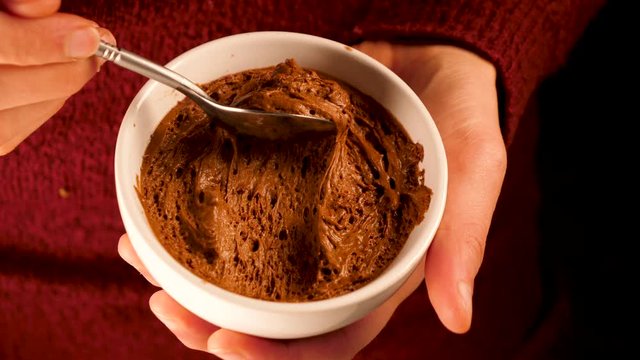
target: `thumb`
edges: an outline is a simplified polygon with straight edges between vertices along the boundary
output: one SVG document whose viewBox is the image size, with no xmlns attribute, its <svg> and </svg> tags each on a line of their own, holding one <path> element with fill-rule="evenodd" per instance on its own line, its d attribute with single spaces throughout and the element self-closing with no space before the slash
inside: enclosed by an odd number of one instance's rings
<svg viewBox="0 0 640 360">
<path fill-rule="evenodd" d="M 60 0 L 3 0 L 2 3 L 7 10 L 16 15 L 29 18 L 42 17 L 54 14 L 60 8 Z"/>
<path fill-rule="evenodd" d="M 487 235 L 503 178 L 505 163 L 501 159 L 505 158 L 496 150 L 461 143 L 446 147 L 450 165 L 449 188 L 445 212 L 438 232 L 429 250 L 425 267 L 425 275 L 430 301 L 443 324 L 450 330 L 457 333 L 467 332 L 471 323 L 473 286 L 475 277 L 482 263 Z"/>
<path fill-rule="evenodd" d="M 35 19 L 24 19 L 0 12 L 0 33 L 4 37 L 0 43 L 0 64 L 26 66 L 52 63 L 67 62 L 77 59 L 92 56 L 98 48 L 100 37 L 97 24 L 89 20 L 70 14 L 56 14 L 48 17 Z"/>
<path fill-rule="evenodd" d="M 430 300 L 442 323 L 450 330 L 457 333 L 464 333 L 471 327 L 472 299 L 474 279 L 482 262 L 487 235 L 506 169 L 506 153 L 499 126 L 495 70 L 488 62 L 471 54 L 472 58 L 467 61 L 467 57 L 455 67 L 456 58 L 449 57 L 448 67 L 435 73 L 420 95 L 429 108 L 443 138 L 449 166 L 449 181 L 446 208 L 437 234 L 429 250 L 425 267 L 425 277 Z"/>
</svg>

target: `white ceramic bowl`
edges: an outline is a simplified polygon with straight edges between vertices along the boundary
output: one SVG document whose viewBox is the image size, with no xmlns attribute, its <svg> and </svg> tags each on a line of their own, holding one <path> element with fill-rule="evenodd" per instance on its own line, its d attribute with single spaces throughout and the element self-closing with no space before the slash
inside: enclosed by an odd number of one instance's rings
<svg viewBox="0 0 640 360">
<path fill-rule="evenodd" d="M 204 44 L 186 52 L 169 63 L 169 67 L 197 82 L 204 83 L 234 72 L 274 65 L 288 58 L 294 58 L 302 66 L 318 70 L 347 82 L 374 98 L 394 114 L 413 139 L 424 146 L 423 166 L 426 170 L 426 185 L 434 191 L 431 204 L 423 222 L 416 227 L 398 256 L 380 276 L 363 287 L 348 294 L 325 300 L 303 303 L 277 303 L 245 297 L 222 289 L 199 278 L 176 261 L 157 240 L 148 223 L 134 187 L 140 170 L 143 155 L 151 135 L 163 117 L 183 96 L 177 92 L 154 81 L 147 82 L 131 103 L 121 125 L 117 141 L 115 157 L 115 175 L 118 202 L 123 221 L 135 250 L 151 274 L 173 298 L 196 315 L 221 327 L 258 336 L 281 339 L 307 337 L 331 331 L 347 325 L 361 318 L 381 304 L 401 286 L 424 255 L 438 227 L 444 208 L 447 186 L 447 167 L 444 149 L 438 131 L 427 110 L 412 90 L 390 70 L 371 58 L 352 48 L 330 40 L 303 34 L 280 32 L 256 32 L 221 38 Z"/>
</svg>

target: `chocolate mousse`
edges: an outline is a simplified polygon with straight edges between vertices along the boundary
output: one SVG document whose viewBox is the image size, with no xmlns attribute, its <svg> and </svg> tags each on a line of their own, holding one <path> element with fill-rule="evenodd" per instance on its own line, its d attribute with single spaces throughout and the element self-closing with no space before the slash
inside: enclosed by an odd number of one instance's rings
<svg viewBox="0 0 640 360">
<path fill-rule="evenodd" d="M 423 147 L 411 141 L 402 127 L 390 113 L 372 98 L 341 82 L 314 71 L 301 68 L 292 59 L 273 67 L 246 71 L 226 76 L 203 86 L 215 101 L 232 106 L 276 112 L 285 112 L 323 117 L 336 122 L 336 133 L 311 135 L 286 141 L 270 141 L 237 134 L 203 113 L 193 102 L 185 99 L 167 114 L 154 133 L 145 154 L 137 189 L 151 227 L 162 244 L 173 257 L 198 276 L 225 289 L 254 298 L 276 301 L 298 302 L 331 298 L 358 289 L 378 276 L 395 258 L 412 230 L 422 219 L 430 201 L 431 192 L 423 183 L 424 172 L 419 165 L 423 157 Z"/>
</svg>

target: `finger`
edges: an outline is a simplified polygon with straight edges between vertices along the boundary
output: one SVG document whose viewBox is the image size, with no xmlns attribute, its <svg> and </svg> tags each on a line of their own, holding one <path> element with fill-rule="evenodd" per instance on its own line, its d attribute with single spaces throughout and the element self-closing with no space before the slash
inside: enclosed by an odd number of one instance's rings
<svg viewBox="0 0 640 360">
<path fill-rule="evenodd" d="M 183 344 L 191 349 L 205 351 L 207 350 L 207 338 L 214 332 L 220 328 L 203 320 L 193 314 L 187 310 L 170 297 L 165 291 L 161 290 L 153 294 L 149 300 L 149 304 L 152 311 L 158 318 Z"/>
<path fill-rule="evenodd" d="M 3 0 L 4 6 L 7 10 L 16 15 L 29 18 L 43 17 L 46 16 L 51 15 L 58 11 L 60 4 L 60 0 Z"/>
<path fill-rule="evenodd" d="M 158 287 L 160 286 L 150 274 L 142 262 L 137 255 L 126 233 L 120 237 L 118 244 L 118 252 L 121 257 L 124 260 L 138 271 L 148 281 L 153 285 Z"/>
<path fill-rule="evenodd" d="M 117 42 L 114 36 L 108 29 L 100 27 L 97 28 L 99 33 L 100 39 L 108 43 L 113 45 L 117 45 Z M 101 59 L 99 60 L 103 60 L 105 59 Z"/>
<path fill-rule="evenodd" d="M 6 110 L 0 111 L 0 156 L 5 155 L 10 152 L 21 142 L 28 136 L 40 127 L 45 121 L 51 117 L 64 105 L 66 98 L 58 99 L 45 101 L 40 103 L 23 106 Z"/>
<path fill-rule="evenodd" d="M 446 211 L 437 234 L 430 248 L 425 273 L 430 300 L 443 324 L 452 331 L 458 333 L 466 332 L 471 324 L 473 284 L 483 258 L 487 234 L 502 182 L 503 172 L 500 166 L 484 165 L 485 160 L 494 155 L 482 155 L 475 152 L 476 149 L 468 148 L 448 152 L 449 157 L 465 157 L 469 162 L 465 164 L 450 165 L 451 177 L 446 205 Z M 491 159 L 486 162 L 495 161 Z"/>
<path fill-rule="evenodd" d="M 61 98 L 69 97 L 79 91 L 97 72 L 98 64 L 95 57 L 74 62 L 25 67 L 6 65 L 0 65 L 0 110 Z"/>
<path fill-rule="evenodd" d="M 391 67 L 393 58 L 393 49 L 392 45 L 388 42 L 378 42 L 366 41 L 353 47 L 370 56 L 387 67 Z"/>
<path fill-rule="evenodd" d="M 74 15 L 58 13 L 44 18 L 32 19 L 24 19 L 0 12 L 0 33 L 2 37 L 0 44 L 0 64 L 22 65 L 21 66 L 46 64 L 60 62 L 66 62 L 91 56 L 96 52 L 100 38 L 98 30 L 98 25 L 94 22 Z"/>
<path fill-rule="evenodd" d="M 331 333 L 319 336 L 303 339 L 288 341 L 273 340 L 252 336 L 226 329 L 217 330 L 209 339 L 208 344 L 208 351 L 223 359 L 262 359 L 266 360 L 273 359 L 337 359 L 351 359 L 379 333 L 389 320 L 396 306 L 386 304 L 364 318 L 349 326 Z"/>
<path fill-rule="evenodd" d="M 486 239 L 506 168 L 506 154 L 499 127 L 495 75 L 492 67 L 486 72 L 476 72 L 472 74 L 450 73 L 439 73 L 435 75 L 420 96 L 429 107 L 443 138 L 449 166 L 449 181 L 446 208 L 437 234 L 428 252 L 425 274 L 430 301 L 443 324 L 453 332 L 462 333 L 469 329 L 471 322 L 473 283 L 483 258 Z"/>
<path fill-rule="evenodd" d="M 397 292 L 381 306 L 362 319 L 346 327 L 328 334 L 302 339 L 283 341 L 266 339 L 248 335 L 225 329 L 218 330 L 208 339 L 208 351 L 224 359 L 244 358 L 251 359 L 351 359 L 374 338 L 386 324 L 399 304 L 414 291 L 423 279 L 424 259 L 416 268 L 409 278 Z"/>
<path fill-rule="evenodd" d="M 101 28 L 98 28 L 99 35 L 101 40 L 113 45 L 117 45 L 117 41 L 113 35 L 108 29 L 100 27 Z M 99 72 L 101 67 L 107 60 L 101 57 L 96 56 L 92 57 L 94 58 L 97 64 L 97 71 Z"/>
</svg>

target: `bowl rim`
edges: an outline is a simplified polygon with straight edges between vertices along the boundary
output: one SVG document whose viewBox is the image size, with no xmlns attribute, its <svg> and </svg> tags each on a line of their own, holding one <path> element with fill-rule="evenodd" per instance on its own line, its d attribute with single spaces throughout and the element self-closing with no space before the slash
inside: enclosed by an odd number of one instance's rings
<svg viewBox="0 0 640 360">
<path fill-rule="evenodd" d="M 126 121 L 136 113 L 140 104 L 144 102 L 147 96 L 159 87 L 163 86 L 151 80 L 147 81 L 130 103 L 122 122 L 117 138 L 114 158 L 117 199 L 123 221 L 128 232 L 136 234 L 175 274 L 192 287 L 200 289 L 210 297 L 239 306 L 262 311 L 295 313 L 325 311 L 357 304 L 374 297 L 410 275 L 412 271 L 425 254 L 432 241 L 439 226 L 444 210 L 447 195 L 448 171 L 446 155 L 441 137 L 431 116 L 423 103 L 411 88 L 391 70 L 367 55 L 342 43 L 325 38 L 302 33 L 279 31 L 256 31 L 226 36 L 209 41 L 188 50 L 171 60 L 166 66 L 170 68 L 174 68 L 204 48 L 227 42 L 250 41 L 262 40 L 267 41 L 311 41 L 320 46 L 335 50 L 339 48 L 343 50 L 347 47 L 357 56 L 359 61 L 372 68 L 399 86 L 412 103 L 421 114 L 421 121 L 428 128 L 427 132 L 432 137 L 433 145 L 436 151 L 434 155 L 441 167 L 437 169 L 429 169 L 427 173 L 439 178 L 435 181 L 443 185 L 438 197 L 432 196 L 427 214 L 435 218 L 432 226 L 426 229 L 412 251 L 402 263 L 392 261 L 382 273 L 365 285 L 348 293 L 327 299 L 304 302 L 278 302 L 253 298 L 226 290 L 197 276 L 172 257 L 153 233 L 153 238 L 149 239 L 140 232 L 138 224 L 130 213 L 132 205 L 127 202 L 123 194 L 125 190 L 124 177 L 131 174 L 122 174 L 119 164 L 127 157 L 121 139 L 124 135 Z M 155 279 L 161 283 L 161 279 Z"/>
</svg>

